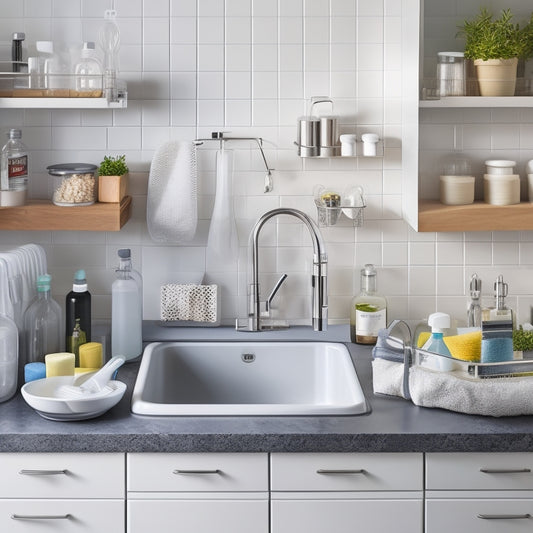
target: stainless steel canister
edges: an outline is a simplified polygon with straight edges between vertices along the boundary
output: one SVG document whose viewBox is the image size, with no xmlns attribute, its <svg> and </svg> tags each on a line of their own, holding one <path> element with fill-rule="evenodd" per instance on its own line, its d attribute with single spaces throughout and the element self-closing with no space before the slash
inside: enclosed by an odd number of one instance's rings
<svg viewBox="0 0 533 533">
<path fill-rule="evenodd" d="M 334 116 L 320 116 L 320 156 L 336 156 L 340 155 L 341 147 L 339 143 L 338 126 L 338 117 Z"/>
<path fill-rule="evenodd" d="M 296 144 L 298 148 L 298 155 L 302 157 L 315 157 L 319 155 L 320 145 L 320 121 L 318 117 L 312 116 L 303 116 L 298 119 L 297 141 Z"/>
</svg>

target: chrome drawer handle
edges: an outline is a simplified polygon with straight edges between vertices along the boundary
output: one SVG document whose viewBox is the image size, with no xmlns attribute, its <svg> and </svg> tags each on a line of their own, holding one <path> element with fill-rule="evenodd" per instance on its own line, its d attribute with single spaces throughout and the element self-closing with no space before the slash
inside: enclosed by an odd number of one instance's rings
<svg viewBox="0 0 533 533">
<path fill-rule="evenodd" d="M 480 472 L 484 473 L 495 474 L 521 473 L 530 473 L 531 469 L 527 468 L 517 469 L 498 469 L 482 468 L 481 467 Z"/>
<path fill-rule="evenodd" d="M 315 472 L 318 474 L 342 474 L 340 475 L 347 474 L 363 474 L 367 472 L 363 469 L 319 469 Z"/>
<path fill-rule="evenodd" d="M 506 514 L 499 515 L 495 515 L 479 514 L 478 513 L 477 518 L 488 520 L 503 520 L 512 519 L 510 520 L 519 519 L 528 519 L 532 516 L 528 513 L 525 514 L 512 514 L 504 515 Z"/>
<path fill-rule="evenodd" d="M 62 515 L 22 515 L 14 514 L 10 517 L 15 520 L 66 520 L 70 519 L 72 515 L 68 514 Z"/>
<path fill-rule="evenodd" d="M 173 471 L 173 474 L 181 475 L 180 474 L 186 475 L 191 474 L 193 475 L 198 474 L 202 475 L 207 474 L 220 474 L 223 472 L 222 471 L 218 469 L 208 470 L 196 470 L 198 469 L 187 470 L 177 469 Z"/>
<path fill-rule="evenodd" d="M 66 475 L 68 471 L 66 469 L 60 470 L 39 470 L 23 469 L 19 471 L 19 474 L 24 475 L 38 475 L 36 476 L 42 475 L 46 476 L 51 475 Z"/>
</svg>

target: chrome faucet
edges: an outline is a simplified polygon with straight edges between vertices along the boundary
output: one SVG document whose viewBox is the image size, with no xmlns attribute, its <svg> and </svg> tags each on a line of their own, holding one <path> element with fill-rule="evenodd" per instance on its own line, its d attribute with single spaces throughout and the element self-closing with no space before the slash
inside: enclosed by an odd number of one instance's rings
<svg viewBox="0 0 533 533">
<path fill-rule="evenodd" d="M 307 215 L 301 211 L 291 208 L 277 208 L 266 213 L 258 219 L 252 231 L 251 237 L 252 253 L 252 279 L 249 298 L 248 323 L 246 327 L 237 329 L 243 329 L 247 331 L 260 331 L 264 329 L 275 329 L 275 327 L 265 327 L 262 323 L 259 278 L 259 268 L 258 245 L 260 231 L 265 223 L 270 219 L 278 215 L 291 215 L 302 221 L 308 229 L 313 243 L 312 302 L 312 324 L 315 331 L 327 331 L 327 318 L 328 314 L 327 297 L 327 255 L 321 233 L 315 222 Z M 267 301 L 266 310 L 268 311 L 272 298 L 287 275 L 283 275 L 274 288 Z"/>
</svg>

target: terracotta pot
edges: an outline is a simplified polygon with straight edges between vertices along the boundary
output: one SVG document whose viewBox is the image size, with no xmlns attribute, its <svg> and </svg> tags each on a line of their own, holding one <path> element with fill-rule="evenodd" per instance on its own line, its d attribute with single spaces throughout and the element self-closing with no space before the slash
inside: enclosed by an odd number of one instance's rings
<svg viewBox="0 0 533 533">
<path fill-rule="evenodd" d="M 474 62 L 476 69 L 479 88 L 481 96 L 514 96 L 515 92 L 518 58 L 512 58 L 510 59 L 495 59 L 485 60 L 476 59 Z"/>
</svg>

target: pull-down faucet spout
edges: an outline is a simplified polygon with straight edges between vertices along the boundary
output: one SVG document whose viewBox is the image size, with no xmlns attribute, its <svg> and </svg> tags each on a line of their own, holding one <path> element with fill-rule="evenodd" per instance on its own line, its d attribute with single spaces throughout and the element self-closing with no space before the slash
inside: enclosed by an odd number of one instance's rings
<svg viewBox="0 0 533 533">
<path fill-rule="evenodd" d="M 292 208 L 276 208 L 262 215 L 257 221 L 252 231 L 251 237 L 252 255 L 252 274 L 251 291 L 249 303 L 248 331 L 258 331 L 262 330 L 259 276 L 259 235 L 264 224 L 273 217 L 280 215 L 291 215 L 302 221 L 309 231 L 312 240 L 313 248 L 312 293 L 312 324 L 315 331 L 327 331 L 327 318 L 328 314 L 327 297 L 327 256 L 323 239 L 319 229 L 313 220 L 303 212 Z"/>
</svg>

